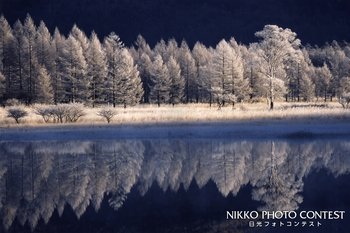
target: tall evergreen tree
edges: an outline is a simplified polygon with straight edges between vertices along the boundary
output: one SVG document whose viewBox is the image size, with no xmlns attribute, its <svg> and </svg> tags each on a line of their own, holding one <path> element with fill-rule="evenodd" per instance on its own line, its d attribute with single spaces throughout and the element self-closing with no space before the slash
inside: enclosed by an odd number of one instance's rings
<svg viewBox="0 0 350 233">
<path fill-rule="evenodd" d="M 52 43 L 52 52 L 53 58 L 52 56 L 53 65 L 51 70 L 50 71 L 51 81 L 53 92 L 53 99 L 55 104 L 59 103 L 64 102 L 65 98 L 65 85 L 64 87 L 66 73 L 65 64 L 66 64 L 65 59 L 67 55 L 65 46 L 66 40 L 60 33 L 58 29 L 56 28 L 54 32 Z"/>
<path fill-rule="evenodd" d="M 31 103 L 33 100 L 37 90 L 35 88 L 38 81 L 34 75 L 34 74 L 38 72 L 39 71 L 35 70 L 38 66 L 37 63 L 38 63 L 35 49 L 36 35 L 36 27 L 32 19 L 28 14 L 24 22 L 23 31 L 23 41 L 25 42 L 24 65 L 26 77 L 26 84 L 27 88 L 26 93 L 27 91 L 26 98 L 28 103 Z"/>
<path fill-rule="evenodd" d="M 89 40 L 85 33 L 75 24 L 74 24 L 71 30 L 70 35 L 74 37 L 79 43 L 82 49 L 84 57 L 85 57 L 89 56 L 87 55 L 89 46 Z"/>
<path fill-rule="evenodd" d="M 188 103 L 195 99 L 196 94 L 198 90 L 198 86 L 195 80 L 195 60 L 194 60 L 191 52 L 186 42 L 184 41 L 180 45 L 178 61 L 180 65 L 181 70 L 181 74 L 183 77 L 185 81 L 185 102 Z"/>
<path fill-rule="evenodd" d="M 105 38 L 104 42 L 104 46 L 106 53 L 107 64 L 108 68 L 107 81 L 106 86 L 107 84 L 107 100 L 113 103 L 113 107 L 115 107 L 117 103 L 117 86 L 119 75 L 121 68 L 121 52 L 124 47 L 124 46 L 119 37 L 115 33 L 111 33 L 108 37 Z"/>
<path fill-rule="evenodd" d="M 315 79 L 316 87 L 315 86 L 316 91 L 316 97 L 324 97 L 324 101 L 325 103 L 332 93 L 331 94 L 330 87 L 332 78 L 332 74 L 326 63 L 323 63 L 325 64 L 321 67 L 316 68 L 315 77 L 316 81 Z"/>
<path fill-rule="evenodd" d="M 88 70 L 87 74 L 89 78 L 90 84 L 90 98 L 93 108 L 97 103 L 101 103 L 105 101 L 106 95 L 105 85 L 107 74 L 107 69 L 106 56 L 99 39 L 98 39 L 97 35 L 93 31 L 90 41 L 87 54 L 87 70 Z"/>
<path fill-rule="evenodd" d="M 286 63 L 286 69 L 285 67 L 287 78 L 288 93 L 286 96 L 286 101 L 288 98 L 293 101 L 309 101 L 313 99 L 314 93 L 314 86 L 311 80 L 313 73 L 313 66 L 306 53 L 301 50 L 297 50 L 292 56 Z"/>
<path fill-rule="evenodd" d="M 213 65 L 212 70 L 213 77 L 215 81 L 214 82 L 215 93 L 217 100 L 220 105 L 225 105 L 225 103 L 230 103 L 234 104 L 238 99 L 240 100 L 244 99 L 247 95 L 248 82 L 243 78 L 243 61 L 238 49 L 237 48 L 237 52 L 226 40 L 222 40 L 217 46 L 214 53 L 212 65 Z"/>
<path fill-rule="evenodd" d="M 70 35 L 67 40 L 65 44 L 65 56 L 64 61 L 65 71 L 64 78 L 65 76 L 64 83 L 64 87 L 66 91 L 66 95 L 65 102 L 87 102 L 89 97 L 90 97 L 89 92 L 89 80 L 86 75 L 87 67 L 86 61 L 83 52 L 82 48 L 79 42 L 71 35 Z"/>
<path fill-rule="evenodd" d="M 249 84 L 249 80 L 244 76 L 244 65 L 243 56 L 241 52 L 241 48 L 240 47 L 234 38 L 232 36 L 229 43 L 232 49 L 231 51 L 232 55 L 231 65 L 231 74 L 232 92 L 236 97 L 239 102 L 240 102 L 249 98 L 250 88 Z"/>
<path fill-rule="evenodd" d="M 13 90 L 12 97 L 21 99 L 25 97 L 25 93 L 24 70 L 24 64 L 25 42 L 24 37 L 23 26 L 22 24 L 18 19 L 14 25 L 14 27 L 13 32 L 15 40 L 14 41 L 14 52 L 15 56 L 14 67 L 14 74 L 12 82 L 15 87 L 11 89 Z"/>
<path fill-rule="evenodd" d="M 40 65 L 44 66 L 50 72 L 53 68 L 54 63 L 53 59 L 54 57 L 53 53 L 53 49 L 51 45 L 51 41 L 52 41 L 51 35 L 48 29 L 43 21 L 41 21 L 39 26 L 37 30 L 36 36 L 35 47 L 37 59 Z"/>
<path fill-rule="evenodd" d="M 209 65 L 211 58 L 212 55 L 210 51 L 202 44 L 198 42 L 194 45 L 194 47 L 192 52 L 195 63 L 195 68 L 196 66 L 195 74 L 198 86 L 198 92 L 196 96 L 196 102 L 201 102 L 206 100 L 207 99 L 211 104 L 212 98 L 211 87 L 210 85 L 208 71 Z"/>
<path fill-rule="evenodd" d="M 182 75 L 181 77 L 181 70 L 179 65 L 173 57 L 171 56 L 168 62 L 167 61 L 167 66 L 169 77 L 171 82 L 170 89 L 170 103 L 173 105 L 180 103 L 183 98 L 184 94 L 185 81 L 184 80 Z"/>
<path fill-rule="evenodd" d="M 51 82 L 51 77 L 43 66 L 42 66 L 36 70 L 38 70 L 37 76 L 38 78 L 37 88 L 36 86 L 37 92 L 37 96 L 36 94 L 35 102 L 40 103 L 51 104 L 53 101 L 53 94 Z"/>
<path fill-rule="evenodd" d="M 5 77 L 0 71 L 0 103 L 2 99 L 5 94 L 5 89 L 6 91 L 5 86 Z"/>
<path fill-rule="evenodd" d="M 117 86 L 116 90 L 117 90 L 116 96 L 119 103 L 123 104 L 124 108 L 129 105 L 130 106 L 136 105 L 141 100 L 143 93 L 141 79 L 138 72 L 137 68 L 134 64 L 133 58 L 125 47 L 120 54 L 120 68 L 118 77 Z"/>
<path fill-rule="evenodd" d="M 140 75 L 144 92 L 142 99 L 143 104 L 144 103 L 150 103 L 149 97 L 150 93 L 150 73 L 151 63 L 152 65 L 151 57 L 153 57 L 153 52 L 150 47 L 147 43 L 145 39 L 140 35 L 139 34 L 135 43 L 136 48 L 132 47 L 130 50 L 131 53 L 138 68 Z"/>
<path fill-rule="evenodd" d="M 15 91 L 12 78 L 14 71 L 14 65 L 13 67 L 15 55 L 14 54 L 14 38 L 12 30 L 10 26 L 4 16 L 0 16 L 0 71 L 4 76 L 5 77 L 6 95 L 11 98 L 13 92 L 15 92 Z"/>
<path fill-rule="evenodd" d="M 169 77 L 168 70 L 166 66 L 163 62 L 161 55 L 157 55 L 154 60 L 152 64 L 152 66 L 150 70 L 151 82 L 150 94 L 149 98 L 151 103 L 157 103 L 158 107 L 162 103 L 169 103 L 170 95 L 170 91 L 171 81 Z"/>
</svg>

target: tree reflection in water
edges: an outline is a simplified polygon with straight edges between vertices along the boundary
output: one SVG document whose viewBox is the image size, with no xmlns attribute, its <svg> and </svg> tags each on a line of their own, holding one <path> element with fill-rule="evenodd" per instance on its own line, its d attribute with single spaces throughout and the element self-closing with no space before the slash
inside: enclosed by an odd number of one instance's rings
<svg viewBox="0 0 350 233">
<path fill-rule="evenodd" d="M 350 151 L 350 143 L 345 141 L 257 141 L 201 140 L 122 140 L 116 141 L 31 142 L 4 142 L 0 144 L 0 211 L 4 228 L 8 230 L 16 218 L 21 225 L 28 223 L 33 230 L 41 219 L 47 224 L 56 209 L 60 216 L 68 204 L 79 219 L 90 205 L 98 212 L 104 197 L 108 196 L 108 204 L 117 211 L 122 206 L 134 185 L 144 196 L 155 182 L 163 191 L 171 190 L 176 192 L 180 187 L 188 189 L 193 180 L 202 189 L 209 181 L 213 181 L 223 196 L 236 195 L 242 187 L 249 184 L 252 188 L 252 199 L 262 203 L 259 209 L 268 210 L 296 210 L 302 202 L 303 180 L 312 170 L 325 169 L 336 177 L 348 173 L 350 169 L 350 161 L 347 155 Z"/>
</svg>

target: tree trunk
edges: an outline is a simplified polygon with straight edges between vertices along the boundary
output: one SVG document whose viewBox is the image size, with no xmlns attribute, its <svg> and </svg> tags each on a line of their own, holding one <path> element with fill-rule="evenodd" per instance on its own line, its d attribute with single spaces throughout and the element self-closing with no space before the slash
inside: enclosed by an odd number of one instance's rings
<svg viewBox="0 0 350 233">
<path fill-rule="evenodd" d="M 157 102 L 159 108 L 160 106 L 160 94 L 158 89 L 157 98 Z"/>
<path fill-rule="evenodd" d="M 274 93 L 273 78 L 274 78 L 272 74 L 270 77 L 270 98 L 269 96 L 270 100 L 270 110 L 273 110 L 274 106 Z"/>
</svg>

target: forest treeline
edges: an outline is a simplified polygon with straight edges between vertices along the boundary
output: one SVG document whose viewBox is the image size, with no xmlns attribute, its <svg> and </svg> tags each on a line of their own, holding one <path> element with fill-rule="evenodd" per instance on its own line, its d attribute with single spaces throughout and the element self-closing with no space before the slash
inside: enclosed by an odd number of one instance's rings
<svg viewBox="0 0 350 233">
<path fill-rule="evenodd" d="M 18 21 L 11 27 L 4 17 L 0 17 L 0 99 L 2 103 L 15 99 L 27 104 L 39 103 L 52 104 L 76 102 L 94 106 L 104 104 L 131 106 L 139 103 L 172 104 L 196 102 L 201 103 L 216 103 L 220 106 L 242 102 L 252 102 L 266 99 L 272 109 L 276 99 L 288 101 L 309 101 L 318 100 L 327 101 L 337 98 L 343 105 L 350 102 L 350 44 L 333 42 L 322 47 L 303 46 L 295 33 L 288 29 L 284 29 L 274 25 L 267 25 L 260 31 L 255 33 L 258 42 L 248 45 L 238 44 L 234 38 L 221 40 L 215 48 L 207 47 L 198 41 L 191 49 L 184 40 L 179 44 L 173 39 L 168 41 L 160 40 L 152 49 L 143 37 L 139 35 L 133 46 L 129 48 L 125 46 L 117 34 L 113 32 L 102 40 L 93 31 L 89 37 L 75 25 L 67 36 L 60 33 L 57 28 L 52 35 L 43 22 L 36 26 L 29 14 L 24 22 Z"/>
</svg>

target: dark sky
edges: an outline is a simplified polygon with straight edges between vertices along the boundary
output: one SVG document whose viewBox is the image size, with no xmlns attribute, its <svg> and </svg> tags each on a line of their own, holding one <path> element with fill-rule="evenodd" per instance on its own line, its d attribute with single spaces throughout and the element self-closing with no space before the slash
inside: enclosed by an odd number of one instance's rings
<svg viewBox="0 0 350 233">
<path fill-rule="evenodd" d="M 12 23 L 18 18 L 23 19 L 28 12 L 38 23 L 42 18 L 52 31 L 56 25 L 63 33 L 68 33 L 74 23 L 87 32 L 94 30 L 102 37 L 112 31 L 116 32 L 126 44 L 130 45 L 136 38 L 137 34 L 142 34 L 151 45 L 162 39 L 174 38 L 178 40 L 186 39 L 191 45 L 196 41 L 200 41 L 208 45 L 215 45 L 220 39 L 234 36 L 239 42 L 248 43 L 254 41 L 254 32 L 262 29 L 265 24 L 276 24 L 283 27 L 289 27 L 298 34 L 303 43 L 317 44 L 321 45 L 328 41 L 336 40 L 341 41 L 350 41 L 350 0 L 0 0 L 0 12 Z"/>
</svg>

